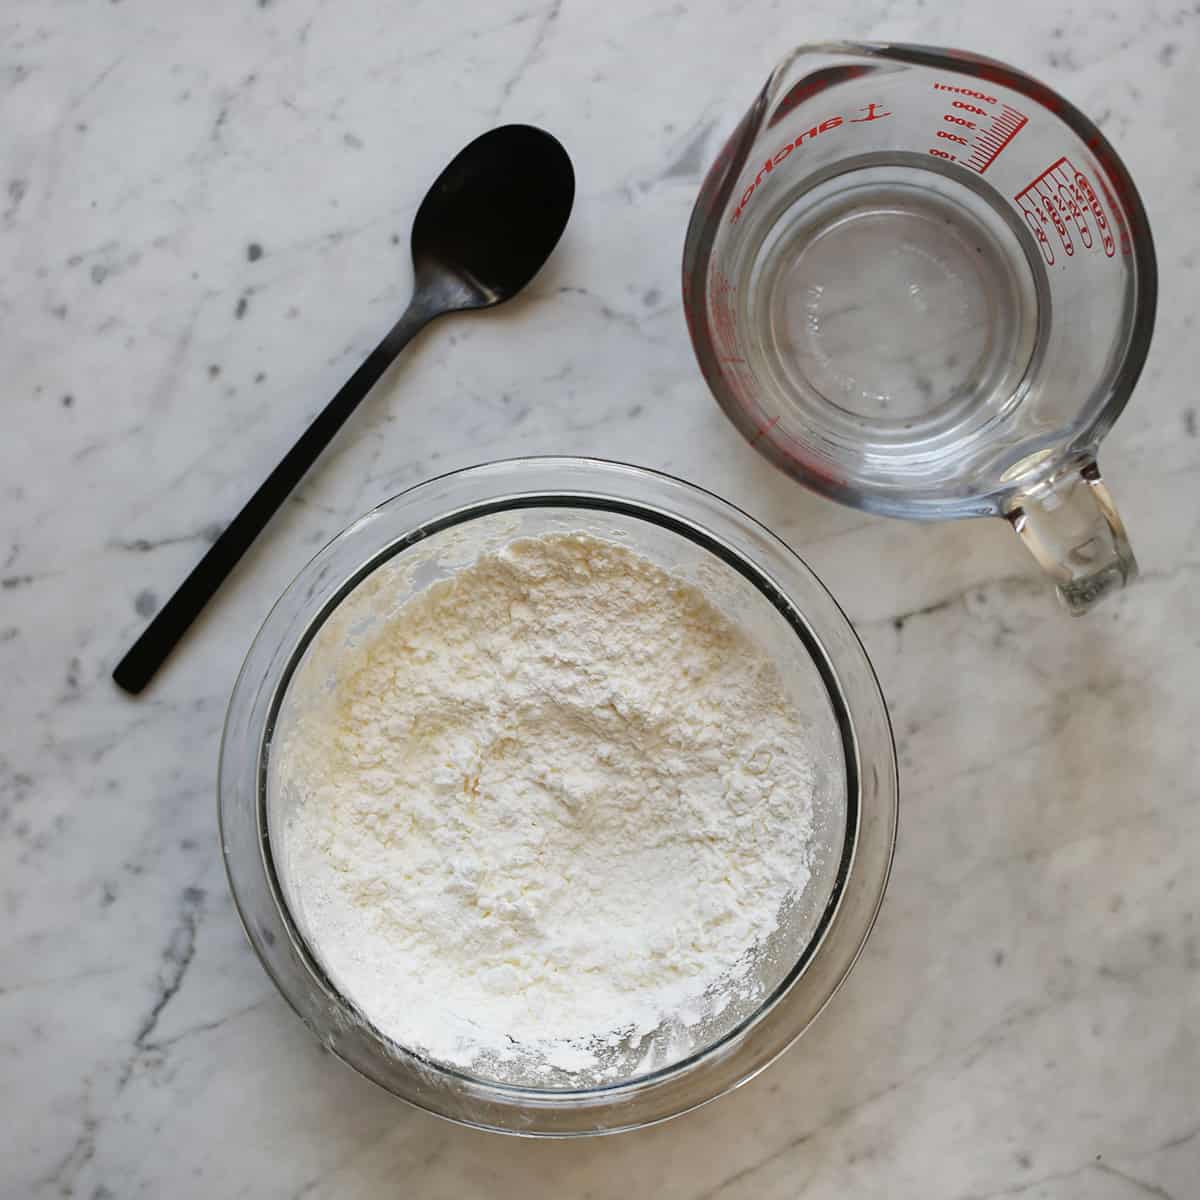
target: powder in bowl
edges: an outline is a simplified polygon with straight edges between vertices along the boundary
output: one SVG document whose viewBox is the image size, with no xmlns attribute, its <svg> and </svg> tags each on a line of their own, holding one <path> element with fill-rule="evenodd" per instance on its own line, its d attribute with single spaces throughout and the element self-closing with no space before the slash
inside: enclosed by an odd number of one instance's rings
<svg viewBox="0 0 1200 1200">
<path fill-rule="evenodd" d="M 330 685 L 309 698 L 272 754 L 277 785 L 292 796 L 276 860 L 288 904 L 306 942 L 333 984 L 386 1038 L 443 1063 L 495 1078 L 605 1078 L 614 1048 L 636 1046 L 670 1026 L 678 1056 L 688 1053 L 688 1033 L 737 995 L 757 987 L 754 959 L 808 882 L 813 842 L 813 771 L 803 727 L 769 655 L 694 586 L 625 546 L 583 532 L 512 539 L 387 611 L 342 654 Z"/>
</svg>

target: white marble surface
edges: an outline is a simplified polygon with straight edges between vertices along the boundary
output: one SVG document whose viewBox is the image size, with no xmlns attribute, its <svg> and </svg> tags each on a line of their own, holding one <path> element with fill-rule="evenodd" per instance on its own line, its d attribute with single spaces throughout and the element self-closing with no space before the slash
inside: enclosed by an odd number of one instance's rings
<svg viewBox="0 0 1200 1200">
<path fill-rule="evenodd" d="M 0 1194 L 7 1196 L 524 1196 L 1041 1198 L 1194 1197 L 1200 1171 L 1200 889 L 1195 739 L 1200 652 L 1196 310 L 1200 295 L 1195 99 L 1200 20 L 1191 2 L 1085 8 L 1062 0 L 948 7 L 918 0 L 805 4 L 535 2 L 247 0 L 192 5 L 8 0 L 0 14 L 0 353 L 5 379 L 0 451 Z M 902 832 L 892 887 L 866 956 L 827 1014 L 780 1063 L 732 1096 L 660 1129 L 587 1143 L 529 1144 L 461 1130 L 392 1101 L 324 1054 L 278 998 L 245 942 L 227 892 L 215 830 L 214 776 L 222 714 L 241 657 L 272 600 L 319 543 L 371 505 L 434 471 L 533 451 L 592 453 L 667 468 L 730 496 L 791 540 L 843 601 L 874 658 L 894 715 L 903 771 Z M 873 519 L 811 497 L 759 461 L 718 414 L 693 364 L 676 285 L 683 230 L 702 169 L 774 60 L 792 43 L 832 35 L 963 44 L 1021 64 L 1098 117 L 1139 180 L 1157 236 L 1163 285 L 1155 346 L 1135 400 L 1106 444 L 1103 461 L 1145 568 L 1140 583 L 1085 621 L 1067 619 L 1001 522 L 917 526 Z M 452 152 L 485 127 L 510 119 L 545 124 L 566 142 L 578 167 L 578 203 L 564 244 L 525 298 L 499 313 L 444 322 L 415 345 L 281 515 L 150 693 L 135 702 L 108 682 L 115 659 L 226 519 L 401 308 L 410 286 L 407 228 L 424 187 Z"/>
</svg>

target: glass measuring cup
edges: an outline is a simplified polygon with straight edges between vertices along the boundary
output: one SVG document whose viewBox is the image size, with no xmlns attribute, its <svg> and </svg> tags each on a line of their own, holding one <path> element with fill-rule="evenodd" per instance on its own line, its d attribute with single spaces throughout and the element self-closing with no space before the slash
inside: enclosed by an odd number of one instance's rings
<svg viewBox="0 0 1200 1200">
<path fill-rule="evenodd" d="M 701 188 L 688 230 L 682 267 L 685 309 L 700 367 L 723 410 L 757 449 L 805 484 L 838 501 L 885 515 L 927 519 L 1003 514 L 1056 583 L 1067 608 L 1078 614 L 1137 574 L 1135 559 L 1095 461 L 1098 444 L 1122 410 L 1149 351 L 1156 300 L 1156 264 L 1145 212 L 1127 170 L 1096 126 L 1051 89 L 1001 63 L 962 52 L 907 45 L 831 43 L 800 48 L 777 67 L 713 165 Z"/>
</svg>

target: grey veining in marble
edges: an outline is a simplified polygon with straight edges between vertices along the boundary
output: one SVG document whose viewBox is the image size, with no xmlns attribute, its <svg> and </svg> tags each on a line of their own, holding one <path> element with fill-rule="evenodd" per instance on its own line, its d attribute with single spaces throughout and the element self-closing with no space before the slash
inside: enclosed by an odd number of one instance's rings
<svg viewBox="0 0 1200 1200">
<path fill-rule="evenodd" d="M 1195 734 L 1200 716 L 1200 442 L 1197 411 L 1200 183 L 1194 122 L 1200 18 L 1192 3 L 940 5 L 917 0 L 811 4 L 670 3 L 246 0 L 193 4 L 10 1 L 0 13 L 0 498 L 0 1195 L 44 1197 L 644 1196 L 731 1200 L 864 1196 L 954 1200 L 1186 1200 L 1200 1189 L 1200 834 Z M 460 1130 L 393 1102 L 325 1055 L 278 998 L 244 940 L 225 886 L 215 828 L 214 775 L 222 714 L 241 657 L 273 598 L 316 547 L 366 508 L 431 473 L 499 456 L 586 452 L 668 469 L 731 497 L 793 542 L 844 604 L 875 660 L 894 717 L 903 773 L 902 830 L 893 882 L 876 932 L 848 985 L 813 1029 L 781 1062 L 735 1094 L 666 1127 L 592 1143 L 528 1144 Z M 1108 440 L 1102 460 L 1145 572 L 1138 584 L 1086 620 L 1068 620 L 1001 522 L 917 526 L 873 519 L 811 497 L 758 460 L 708 398 L 687 342 L 677 284 L 683 230 L 702 171 L 773 63 L 789 45 L 830 35 L 962 44 L 1016 63 L 1059 88 L 1112 136 L 1143 192 L 1157 237 L 1163 286 L 1155 345 L 1134 401 Z M 567 144 L 578 168 L 578 204 L 564 244 L 526 297 L 491 315 L 450 319 L 421 336 L 282 513 L 150 693 L 133 702 L 107 679 L 119 654 L 279 455 L 399 312 L 409 290 L 408 225 L 425 186 L 455 150 L 491 123 L 543 123 Z"/>
</svg>

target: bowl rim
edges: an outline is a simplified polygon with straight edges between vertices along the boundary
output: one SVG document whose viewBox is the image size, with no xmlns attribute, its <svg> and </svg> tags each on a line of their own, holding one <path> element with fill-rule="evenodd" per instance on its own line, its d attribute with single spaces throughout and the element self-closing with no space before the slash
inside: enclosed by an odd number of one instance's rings
<svg viewBox="0 0 1200 1200">
<path fill-rule="evenodd" d="M 745 578 L 763 594 L 800 639 L 822 679 L 832 707 L 842 751 L 846 789 L 846 811 L 841 848 L 829 898 L 801 954 L 779 982 L 754 1010 L 715 1040 L 662 1067 L 624 1079 L 582 1087 L 539 1087 L 485 1078 L 448 1063 L 431 1059 L 386 1037 L 334 982 L 304 937 L 290 908 L 273 852 L 269 809 L 267 748 L 273 740 L 287 693 L 307 650 L 325 624 L 356 588 L 414 543 L 394 543 L 384 547 L 355 570 L 322 605 L 295 646 L 272 694 L 262 738 L 257 813 L 262 864 L 282 919 L 295 948 L 335 1002 L 353 1012 L 380 1038 L 466 1084 L 479 1083 L 527 1100 L 550 1097 L 564 1101 L 648 1083 L 685 1072 L 700 1059 L 738 1037 L 763 1018 L 809 966 L 841 904 L 857 844 L 859 821 L 858 753 L 848 712 L 830 668 L 810 631 L 750 564 L 697 528 L 663 512 L 600 497 L 590 498 L 584 503 L 571 503 L 568 496 L 531 494 L 460 509 L 422 527 L 423 539 L 495 514 L 529 508 L 558 508 L 610 512 L 654 524 L 698 544 Z"/>
<path fill-rule="evenodd" d="M 231 892 L 247 938 L 285 1000 L 334 1055 L 393 1095 L 453 1121 L 486 1129 L 542 1136 L 566 1136 L 640 1127 L 681 1114 L 737 1087 L 762 1070 L 799 1037 L 836 993 L 860 954 L 879 910 L 893 859 L 897 826 L 898 772 L 892 732 L 881 690 L 863 646 L 837 603 L 799 556 L 760 523 L 713 493 L 665 473 L 604 459 L 531 457 L 490 462 L 437 475 L 390 498 L 337 534 L 304 566 L 271 609 L 248 652 L 232 693 L 221 743 L 218 800 L 222 850 Z M 846 775 L 846 821 L 839 863 L 826 906 L 802 953 L 769 995 L 731 1029 L 685 1058 L 642 1075 L 582 1088 L 545 1088 L 494 1081 L 424 1057 L 389 1040 L 334 986 L 295 925 L 275 868 L 266 806 L 269 746 L 287 688 L 306 650 L 331 614 L 368 575 L 427 537 L 495 513 L 536 507 L 609 511 L 659 526 L 700 546 L 752 583 L 793 628 L 823 680 L 842 744 Z M 876 745 L 869 765 L 882 822 L 874 821 L 870 896 L 854 905 L 854 931 L 838 969 L 807 1000 L 790 1029 L 773 1028 L 767 1045 L 746 1056 L 746 1048 L 767 1023 L 776 1026 L 840 922 L 852 884 L 864 885 L 859 855 L 864 826 L 864 766 L 854 706 L 870 708 L 871 723 L 887 742 L 882 767 Z M 799 607 L 789 588 L 743 547 L 730 544 L 729 532 L 750 533 L 810 588 L 809 600 L 825 600 L 824 631 Z M 246 817 L 252 817 L 253 862 L 231 850 L 230 832 L 240 824 L 244 844 Z M 726 530 L 716 532 L 684 510 L 689 497 L 725 520 Z M 328 574 L 332 559 L 357 540 L 356 566 Z M 858 685 L 856 703 L 847 700 L 846 667 L 855 668 Z M 265 892 L 275 920 L 255 920 L 250 908 L 260 907 Z M 682 1087 L 698 1076 L 712 1076 L 710 1088 Z M 297 986 L 297 967 L 308 973 L 310 987 Z M 828 633 L 840 635 L 832 655 Z M 436 499 L 427 512 L 416 501 Z"/>
</svg>

